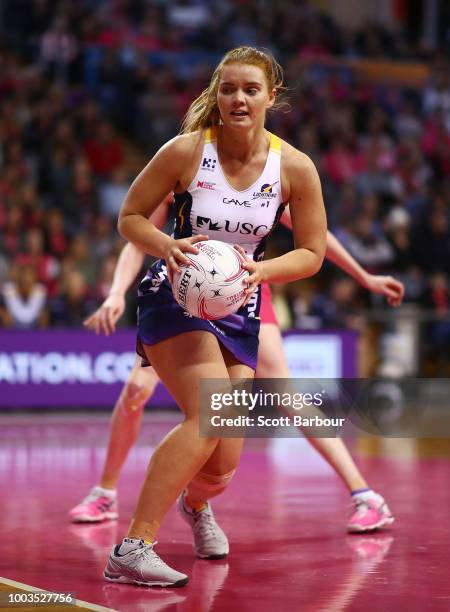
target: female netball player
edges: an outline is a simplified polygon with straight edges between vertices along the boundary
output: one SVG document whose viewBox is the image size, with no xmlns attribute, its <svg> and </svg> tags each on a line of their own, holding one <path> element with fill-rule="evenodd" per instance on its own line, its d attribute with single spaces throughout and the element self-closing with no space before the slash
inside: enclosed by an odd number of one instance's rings
<svg viewBox="0 0 450 612">
<path fill-rule="evenodd" d="M 131 447 L 139 434 L 143 409 L 154 390 L 159 380 L 153 368 L 142 368 L 139 356 L 114 408 L 105 463 L 99 484 L 93 488 L 87 497 L 70 511 L 69 516 L 73 522 L 99 522 L 118 517 L 116 489 L 121 470 Z M 366 532 L 389 524 L 393 520 L 384 500 L 370 489 L 353 461 L 341 439 L 313 438 L 307 436 L 309 441 L 335 470 L 350 491 L 354 508 L 346 529 L 353 532 Z M 123 315 L 125 305 L 125 293 L 142 267 L 145 254 L 128 242 L 120 255 L 115 271 L 110 293 L 100 308 L 86 320 L 86 326 L 97 333 L 114 334 L 116 321 Z M 263 283 L 260 316 L 261 320 L 256 378 L 288 378 L 289 374 L 280 331 L 273 308 L 269 286 Z M 385 296 L 389 304 L 396 306 L 401 303 L 403 296 L 403 285 L 393 277 L 372 275 L 363 269 L 332 234 L 328 231 L 326 256 L 368 290 Z M 152 222 L 158 227 L 163 227 L 167 217 L 167 208 L 173 197 L 171 193 L 152 216 Z M 279 220 L 290 229 L 291 225 L 289 210 Z"/>
<path fill-rule="evenodd" d="M 200 438 L 199 433 L 199 389 L 201 379 L 252 378 L 256 369 L 259 327 L 260 285 L 262 281 L 284 283 L 313 275 L 320 269 L 326 249 L 326 221 L 319 177 L 310 159 L 263 128 L 267 111 L 274 106 L 277 91 L 282 84 L 281 69 L 272 57 L 253 48 L 241 47 L 227 53 L 214 72 L 209 86 L 190 107 L 184 125 L 184 133 L 163 146 L 133 183 L 124 201 L 119 220 L 119 232 L 144 252 L 160 257 L 140 284 L 138 303 L 138 345 L 143 358 L 151 363 L 185 415 L 184 421 L 168 434 L 153 453 L 127 538 L 112 550 L 104 574 L 107 580 L 164 586 L 186 584 L 188 577 L 165 564 L 154 551 L 156 533 L 167 511 L 179 495 L 182 515 L 192 525 L 197 553 L 203 557 L 216 558 L 228 555 L 228 540 L 216 523 L 208 503 L 210 498 L 224 491 L 238 464 L 243 440 L 234 439 Z M 187 316 L 173 299 L 170 280 L 181 264 L 190 262 L 184 253 L 196 253 L 195 243 L 209 237 L 240 245 L 250 257 L 243 266 L 250 272 L 245 282 L 247 297 L 252 299 L 234 315 L 213 322 Z M 290 203 L 295 249 L 276 258 L 261 261 L 268 235 L 283 212 L 285 201 Z M 147 219 L 169 191 L 175 191 L 176 220 L 173 238 L 160 231 Z M 248 202 L 250 206 L 235 206 L 233 200 Z"/>
</svg>

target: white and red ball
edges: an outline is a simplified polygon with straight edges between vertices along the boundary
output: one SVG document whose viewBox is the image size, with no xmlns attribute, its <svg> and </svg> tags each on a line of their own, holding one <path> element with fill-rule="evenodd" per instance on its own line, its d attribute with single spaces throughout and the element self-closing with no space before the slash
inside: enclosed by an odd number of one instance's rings
<svg viewBox="0 0 450 612">
<path fill-rule="evenodd" d="M 195 247 L 199 250 L 198 254 L 184 253 L 191 262 L 189 266 L 181 266 L 181 273 L 174 273 L 172 286 L 173 294 L 178 304 L 190 314 L 199 318 L 211 320 L 223 318 L 236 312 L 246 299 L 245 290 L 247 286 L 244 282 L 249 273 L 243 268 L 244 258 L 232 245 L 216 240 L 209 240 L 196 243 Z"/>
</svg>

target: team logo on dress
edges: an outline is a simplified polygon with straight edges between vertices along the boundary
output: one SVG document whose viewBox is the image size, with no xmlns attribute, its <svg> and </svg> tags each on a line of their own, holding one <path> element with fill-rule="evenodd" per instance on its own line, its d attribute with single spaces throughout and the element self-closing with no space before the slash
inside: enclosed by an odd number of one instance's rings
<svg viewBox="0 0 450 612">
<path fill-rule="evenodd" d="M 201 216 L 197 216 L 197 226 L 205 228 L 209 230 L 218 231 L 222 229 L 218 222 L 214 222 L 209 218 L 208 218 Z"/>
<path fill-rule="evenodd" d="M 273 190 L 273 187 L 278 184 L 279 181 L 276 181 L 275 183 L 269 184 L 266 183 L 261 186 L 259 191 L 253 193 L 253 199 L 264 198 L 266 199 L 275 198 L 277 195 L 276 191 L 274 194 Z"/>
<path fill-rule="evenodd" d="M 213 190 L 215 190 L 215 185 L 217 184 L 213 182 L 203 181 L 198 181 L 196 186 L 202 189 Z"/>
<path fill-rule="evenodd" d="M 229 233 L 236 233 L 246 235 L 263 236 L 267 234 L 269 230 L 269 226 L 265 225 L 258 225 L 256 226 L 249 222 L 245 222 L 225 220 L 223 225 L 219 224 L 219 222 L 215 222 L 210 218 L 197 215 L 196 224 L 198 228 L 209 231 L 223 231 Z"/>
<path fill-rule="evenodd" d="M 214 171 L 217 161 L 216 159 L 210 158 L 205 158 L 207 157 L 203 158 L 202 167 L 202 168 L 210 171 Z"/>
</svg>

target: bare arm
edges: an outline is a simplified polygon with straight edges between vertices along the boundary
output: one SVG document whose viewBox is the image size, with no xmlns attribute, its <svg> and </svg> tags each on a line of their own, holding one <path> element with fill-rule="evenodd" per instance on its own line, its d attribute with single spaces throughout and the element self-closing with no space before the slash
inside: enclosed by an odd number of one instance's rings
<svg viewBox="0 0 450 612">
<path fill-rule="evenodd" d="M 265 280 L 282 283 L 300 279 L 313 275 L 320 269 L 324 257 L 326 244 L 326 218 L 319 176 L 313 162 L 306 156 L 291 148 L 287 156 L 286 172 L 290 190 L 290 205 L 295 249 L 279 257 L 263 262 L 265 273 Z"/>
<path fill-rule="evenodd" d="M 166 246 L 171 238 L 159 230 L 149 218 L 155 210 L 165 195 L 176 188 L 181 172 L 179 165 L 180 152 L 175 139 L 165 145 L 153 158 L 134 180 L 123 202 L 119 216 L 118 225 L 119 234 L 145 253 L 158 257 L 162 257 Z"/>
<path fill-rule="evenodd" d="M 143 264 L 145 254 L 131 243 L 127 243 L 120 253 L 114 273 L 113 281 L 108 295 L 117 294 L 124 296 L 137 275 Z"/>
<path fill-rule="evenodd" d="M 120 254 L 115 270 L 113 280 L 109 294 L 118 293 L 124 295 L 136 277 L 143 264 L 145 253 L 134 245 L 130 243 L 127 243 Z M 173 196 L 170 193 L 152 214 L 149 220 L 156 228 L 161 229 L 165 225 L 168 215 L 167 207 Z"/>
<path fill-rule="evenodd" d="M 399 306 L 403 300 L 404 292 L 404 287 L 402 283 L 391 276 L 375 275 L 369 273 L 361 266 L 332 233 L 328 230 L 327 237 L 326 259 L 328 259 L 352 277 L 365 288 L 374 293 L 384 295 L 391 306 Z M 289 210 L 287 207 L 282 216 L 281 221 L 287 228 L 292 229 L 292 223 Z"/>
<path fill-rule="evenodd" d="M 384 295 L 391 306 L 399 306 L 403 300 L 404 292 L 404 287 L 402 283 L 391 276 L 377 275 L 371 274 L 364 269 L 343 246 L 334 235 L 328 232 L 326 257 L 352 277 L 365 288 L 374 293 Z"/>
<path fill-rule="evenodd" d="M 159 203 L 168 192 L 180 190 L 185 188 L 185 181 L 186 169 L 192 166 L 193 153 L 197 145 L 195 135 L 187 134 L 175 138 L 162 147 L 137 177 L 130 188 L 121 209 L 119 218 L 118 227 L 120 234 L 144 252 L 166 260 L 170 278 L 172 270 L 179 270 L 178 263 L 188 264 L 189 260 L 182 254 L 186 252 L 198 253 L 194 243 L 208 238 L 203 235 L 177 240 L 160 231 L 148 217 L 155 211 Z"/>
<path fill-rule="evenodd" d="M 286 156 L 285 169 L 286 177 L 282 179 L 288 183 L 288 191 L 292 213 L 292 227 L 294 236 L 295 248 L 291 251 L 278 257 L 260 262 L 247 261 L 243 266 L 251 273 L 247 280 L 247 287 L 246 291 L 248 298 L 260 282 L 284 283 L 311 276 L 319 270 L 323 261 L 326 245 L 326 217 L 319 177 L 313 162 L 305 155 L 289 146 Z M 243 255 L 242 248 L 236 247 Z"/>
<path fill-rule="evenodd" d="M 97 310 L 84 321 L 84 326 L 89 329 L 94 330 L 97 334 L 102 332 L 108 335 L 115 332 L 115 325 L 125 310 L 125 295 L 130 286 L 135 279 L 142 266 L 145 256 L 144 252 L 139 249 L 131 243 L 127 243 L 120 253 L 114 272 L 113 281 L 108 296 Z M 158 228 L 163 227 L 167 219 L 169 201 L 173 198 L 170 193 L 151 216 L 151 222 Z"/>
</svg>

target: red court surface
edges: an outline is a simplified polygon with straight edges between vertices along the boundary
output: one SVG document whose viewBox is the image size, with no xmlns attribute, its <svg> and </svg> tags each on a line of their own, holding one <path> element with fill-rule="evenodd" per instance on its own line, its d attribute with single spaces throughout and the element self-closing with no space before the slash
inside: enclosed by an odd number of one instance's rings
<svg viewBox="0 0 450 612">
<path fill-rule="evenodd" d="M 169 428 L 169 422 L 149 413 L 137 447 L 131 453 L 119 486 L 120 521 L 95 525 L 70 525 L 66 512 L 86 494 L 98 477 L 104 456 L 108 415 L 62 417 L 58 415 L 2 417 L 0 421 L 1 556 L 0 576 L 51 591 L 73 592 L 79 599 L 119 611 L 179 612 L 256 611 L 392 611 L 400 609 L 409 611 L 450 611 L 449 549 L 450 467 L 447 442 L 428 444 L 407 440 L 382 442 L 352 441 L 353 451 L 373 487 L 384 494 L 398 520 L 389 530 L 371 535 L 347 535 L 344 530 L 349 498 L 340 481 L 303 439 L 247 440 L 240 468 L 228 491 L 213 503 L 218 520 L 230 538 L 231 552 L 227 561 L 204 561 L 194 559 L 189 529 L 173 508 L 161 529 L 157 551 L 173 567 L 190 575 L 190 585 L 177 589 L 152 589 L 103 582 L 102 572 L 110 547 L 125 534 L 152 447 Z"/>
</svg>

